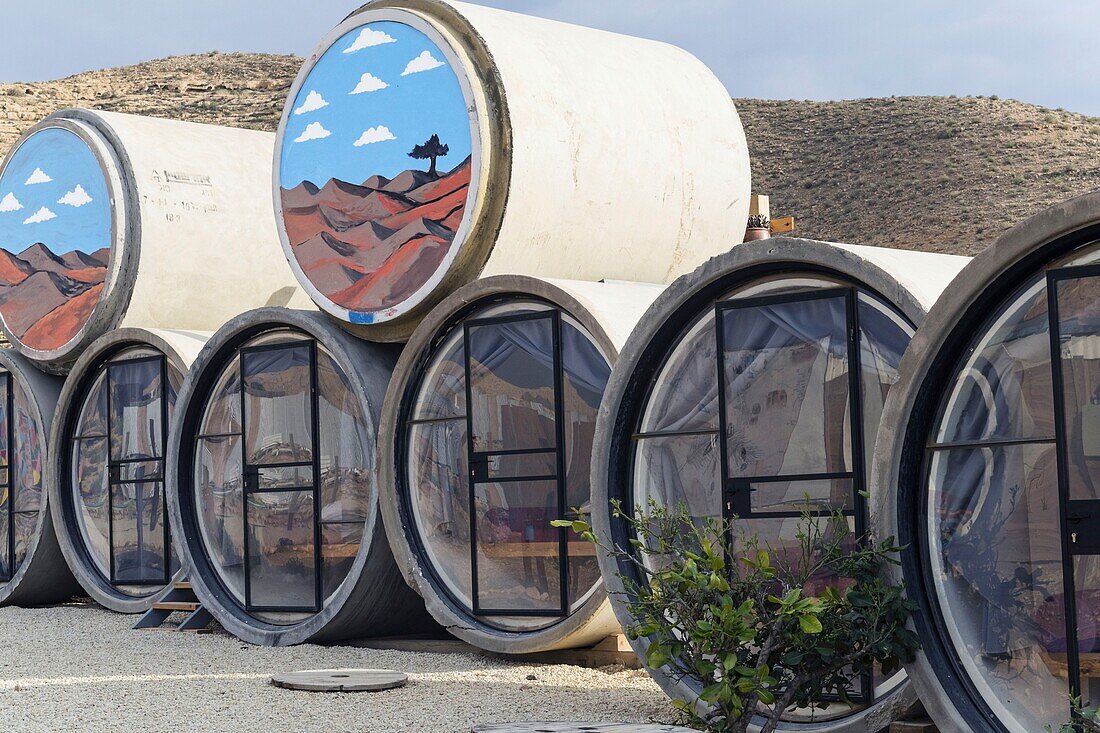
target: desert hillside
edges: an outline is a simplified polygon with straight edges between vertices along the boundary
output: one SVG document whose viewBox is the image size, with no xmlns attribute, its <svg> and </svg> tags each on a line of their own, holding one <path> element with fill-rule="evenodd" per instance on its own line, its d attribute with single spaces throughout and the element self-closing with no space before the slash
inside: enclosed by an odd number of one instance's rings
<svg viewBox="0 0 1100 733">
<path fill-rule="evenodd" d="M 915 249 L 973 254 L 1016 221 L 1050 204 L 1094 189 L 1100 160 L 1100 119 L 1008 100 L 986 98 L 900 97 L 836 102 L 737 100 L 753 158 L 754 191 L 771 194 L 773 214 L 795 214 L 801 236 Z M 52 82 L 0 85 L 0 151 L 6 151 L 22 130 L 55 109 L 74 105 L 271 130 L 276 126 L 287 89 L 302 60 L 294 57 L 250 54 L 209 54 L 156 60 L 135 66 L 90 72 Z"/>
</svg>

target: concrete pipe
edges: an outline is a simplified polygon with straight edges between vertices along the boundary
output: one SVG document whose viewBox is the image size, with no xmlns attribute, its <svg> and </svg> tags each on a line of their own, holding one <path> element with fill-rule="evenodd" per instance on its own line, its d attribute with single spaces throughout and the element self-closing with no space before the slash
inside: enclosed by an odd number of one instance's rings
<svg viewBox="0 0 1100 733">
<path fill-rule="evenodd" d="M 807 495 L 820 511 L 843 510 L 859 534 L 868 526 L 868 507 L 864 495 L 883 402 L 897 376 L 897 367 L 917 325 L 944 287 L 967 262 L 967 258 L 777 237 L 736 247 L 674 282 L 641 319 L 612 372 L 597 423 L 592 465 L 593 523 L 599 537 L 629 549 L 630 531 L 624 519 L 612 517 L 608 501 L 618 499 L 624 507 L 685 503 L 694 516 L 736 519 L 776 550 L 798 542 L 794 534 Z M 900 673 L 861 680 L 858 706 L 831 705 L 825 710 L 790 709 L 780 730 L 876 733 L 914 705 L 916 695 Z M 644 579 L 634 562 L 600 553 L 601 570 L 623 628 L 636 623 L 624 598 L 624 576 L 638 583 Z M 701 690 L 663 668 L 649 670 L 669 696 L 693 703 Z M 631 641 L 642 660 L 649 641 Z"/>
<path fill-rule="evenodd" d="M 1051 208 L 1010 229 L 965 269 L 931 311 L 902 362 L 900 379 L 886 402 L 872 480 L 875 486 L 897 488 L 878 496 L 875 523 L 881 533 L 895 535 L 906 548 L 895 576 L 921 611 L 912 618 L 924 648 L 908 671 L 929 713 L 942 731 L 1031 733 L 1060 727 L 1071 719 L 1070 695 L 1095 703 L 1100 685 L 1100 511 L 1100 279 L 1100 194 L 1091 194 Z"/>
<path fill-rule="evenodd" d="M 75 109 L 56 112 L 32 127 L 17 141 L 0 169 L 0 326 L 16 349 L 47 371 L 64 372 L 93 340 L 111 329 L 126 326 L 213 330 L 242 310 L 266 304 L 308 303 L 287 265 L 270 251 L 277 236 L 267 192 L 273 136 L 266 133 L 113 113 Z"/>
<path fill-rule="evenodd" d="M 0 449 L 3 500 L 0 504 L 0 604 L 26 606 L 57 603 L 80 594 L 80 588 L 69 569 L 59 547 L 48 507 L 48 493 L 44 490 L 43 477 L 49 430 L 52 423 L 61 384 L 60 378 L 44 374 L 11 349 L 0 349 Z"/>
<path fill-rule="evenodd" d="M 237 316 L 217 331 L 199 356 L 182 389 L 168 453 L 170 522 L 197 596 L 225 629 L 248 642 L 270 646 L 361 637 L 411 634 L 436 628 L 396 567 L 378 515 L 378 482 L 374 464 L 379 409 L 398 354 L 398 346 L 371 344 L 352 337 L 320 313 L 266 307 Z"/>
<path fill-rule="evenodd" d="M 405 340 L 431 308 L 454 289 L 481 276 L 512 273 L 583 280 L 615 279 L 665 283 L 742 239 L 747 218 L 750 174 L 746 140 L 730 95 L 705 65 L 673 46 L 464 3 L 435 0 L 377 0 L 353 13 L 321 42 L 292 85 L 279 128 L 273 190 L 283 248 L 299 280 L 321 308 L 367 339 L 387 341 Z"/>
<path fill-rule="evenodd" d="M 55 420 L 51 429 L 46 477 L 50 508 L 60 547 L 75 577 L 87 593 L 101 605 L 120 613 L 141 613 L 183 575 L 170 535 L 165 506 L 165 461 L 168 427 L 184 376 L 209 334 L 161 329 L 122 328 L 97 338 L 75 363 L 62 388 Z"/>
<path fill-rule="evenodd" d="M 591 440 L 598 407 L 613 361 L 641 314 L 661 290 L 661 285 L 543 280 L 526 276 L 496 276 L 470 283 L 444 300 L 417 329 L 400 359 L 384 405 L 379 453 L 383 492 L 381 504 L 390 543 L 407 582 L 421 594 L 434 618 L 453 634 L 481 648 L 504 653 L 522 653 L 590 645 L 618 631 L 603 588 L 593 547 L 549 523 L 576 508 L 588 511 Z"/>
</svg>

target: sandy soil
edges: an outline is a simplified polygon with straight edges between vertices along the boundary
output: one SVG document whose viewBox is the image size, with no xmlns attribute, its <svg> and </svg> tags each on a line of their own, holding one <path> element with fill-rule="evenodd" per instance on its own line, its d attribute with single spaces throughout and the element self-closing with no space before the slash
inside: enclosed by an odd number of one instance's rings
<svg viewBox="0 0 1100 733">
<path fill-rule="evenodd" d="M 338 733 L 343 731 L 459 733 L 479 723 L 519 720 L 613 720 L 625 722 L 667 721 L 673 716 L 665 697 L 644 671 L 587 669 L 563 665 L 517 664 L 476 655 L 413 653 L 311 645 L 274 649 L 250 646 L 222 632 L 206 635 L 182 634 L 169 629 L 132 631 L 133 619 L 91 606 L 76 605 L 41 609 L 2 608 L 0 616 L 0 729 L 24 731 L 134 731 L 190 733 L 197 731 L 247 731 L 251 733 L 282 731 Z M 408 672 L 411 681 L 405 688 L 377 693 L 315 693 L 284 690 L 270 685 L 270 675 L 277 671 L 338 667 L 389 668 Z"/>
</svg>

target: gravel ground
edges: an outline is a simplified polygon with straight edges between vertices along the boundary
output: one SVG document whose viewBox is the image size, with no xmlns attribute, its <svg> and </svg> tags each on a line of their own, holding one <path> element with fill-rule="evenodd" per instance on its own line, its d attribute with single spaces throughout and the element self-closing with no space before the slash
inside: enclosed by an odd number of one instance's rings
<svg viewBox="0 0 1100 733">
<path fill-rule="evenodd" d="M 35 731 L 136 731 L 180 733 L 246 731 L 250 733 L 324 731 L 467 733 L 474 724 L 518 720 L 612 720 L 624 722 L 666 721 L 673 716 L 665 697 L 645 672 L 615 668 L 595 670 L 563 665 L 518 664 L 475 655 L 400 652 L 310 645 L 273 649 L 247 645 L 221 631 L 206 635 L 182 634 L 169 629 L 133 631 L 133 619 L 88 604 L 36 609 L 2 608 L 0 619 L 0 730 Z M 271 674 L 277 671 L 340 667 L 390 668 L 408 672 L 411 681 L 405 688 L 375 693 L 313 693 L 277 689 L 268 682 Z"/>
</svg>

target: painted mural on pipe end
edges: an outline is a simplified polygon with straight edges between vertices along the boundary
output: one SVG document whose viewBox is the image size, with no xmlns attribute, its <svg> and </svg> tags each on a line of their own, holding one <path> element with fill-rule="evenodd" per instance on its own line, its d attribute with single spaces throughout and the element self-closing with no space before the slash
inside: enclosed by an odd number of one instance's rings
<svg viewBox="0 0 1100 733">
<path fill-rule="evenodd" d="M 74 131 L 60 126 L 45 126 L 28 134 L 15 147 L 0 170 L 0 316 L 9 335 L 31 350 L 47 352 L 58 350 L 75 339 L 90 318 L 103 293 L 110 262 L 114 225 L 109 185 L 100 159 L 87 140 Z"/>
<path fill-rule="evenodd" d="M 739 242 L 748 210 L 750 169 L 744 131 L 728 91 L 702 62 L 674 46 L 452 0 L 373 0 L 349 16 L 323 39 L 290 88 L 277 136 L 272 187 L 281 243 L 291 268 L 316 304 L 356 334 L 377 341 L 405 341 L 434 305 L 462 286 L 483 276 L 511 274 L 582 281 L 613 280 L 666 283 L 729 248 L 732 231 Z"/>
<path fill-rule="evenodd" d="M 432 289 L 462 243 L 460 235 L 471 206 L 475 139 L 469 94 L 463 74 L 439 38 L 432 39 L 428 29 L 388 20 L 369 22 L 341 33 L 316 61 L 290 104 L 279 161 L 278 182 L 284 232 L 296 268 L 315 294 L 345 312 L 348 322 L 366 324 L 391 317 Z"/>
</svg>

